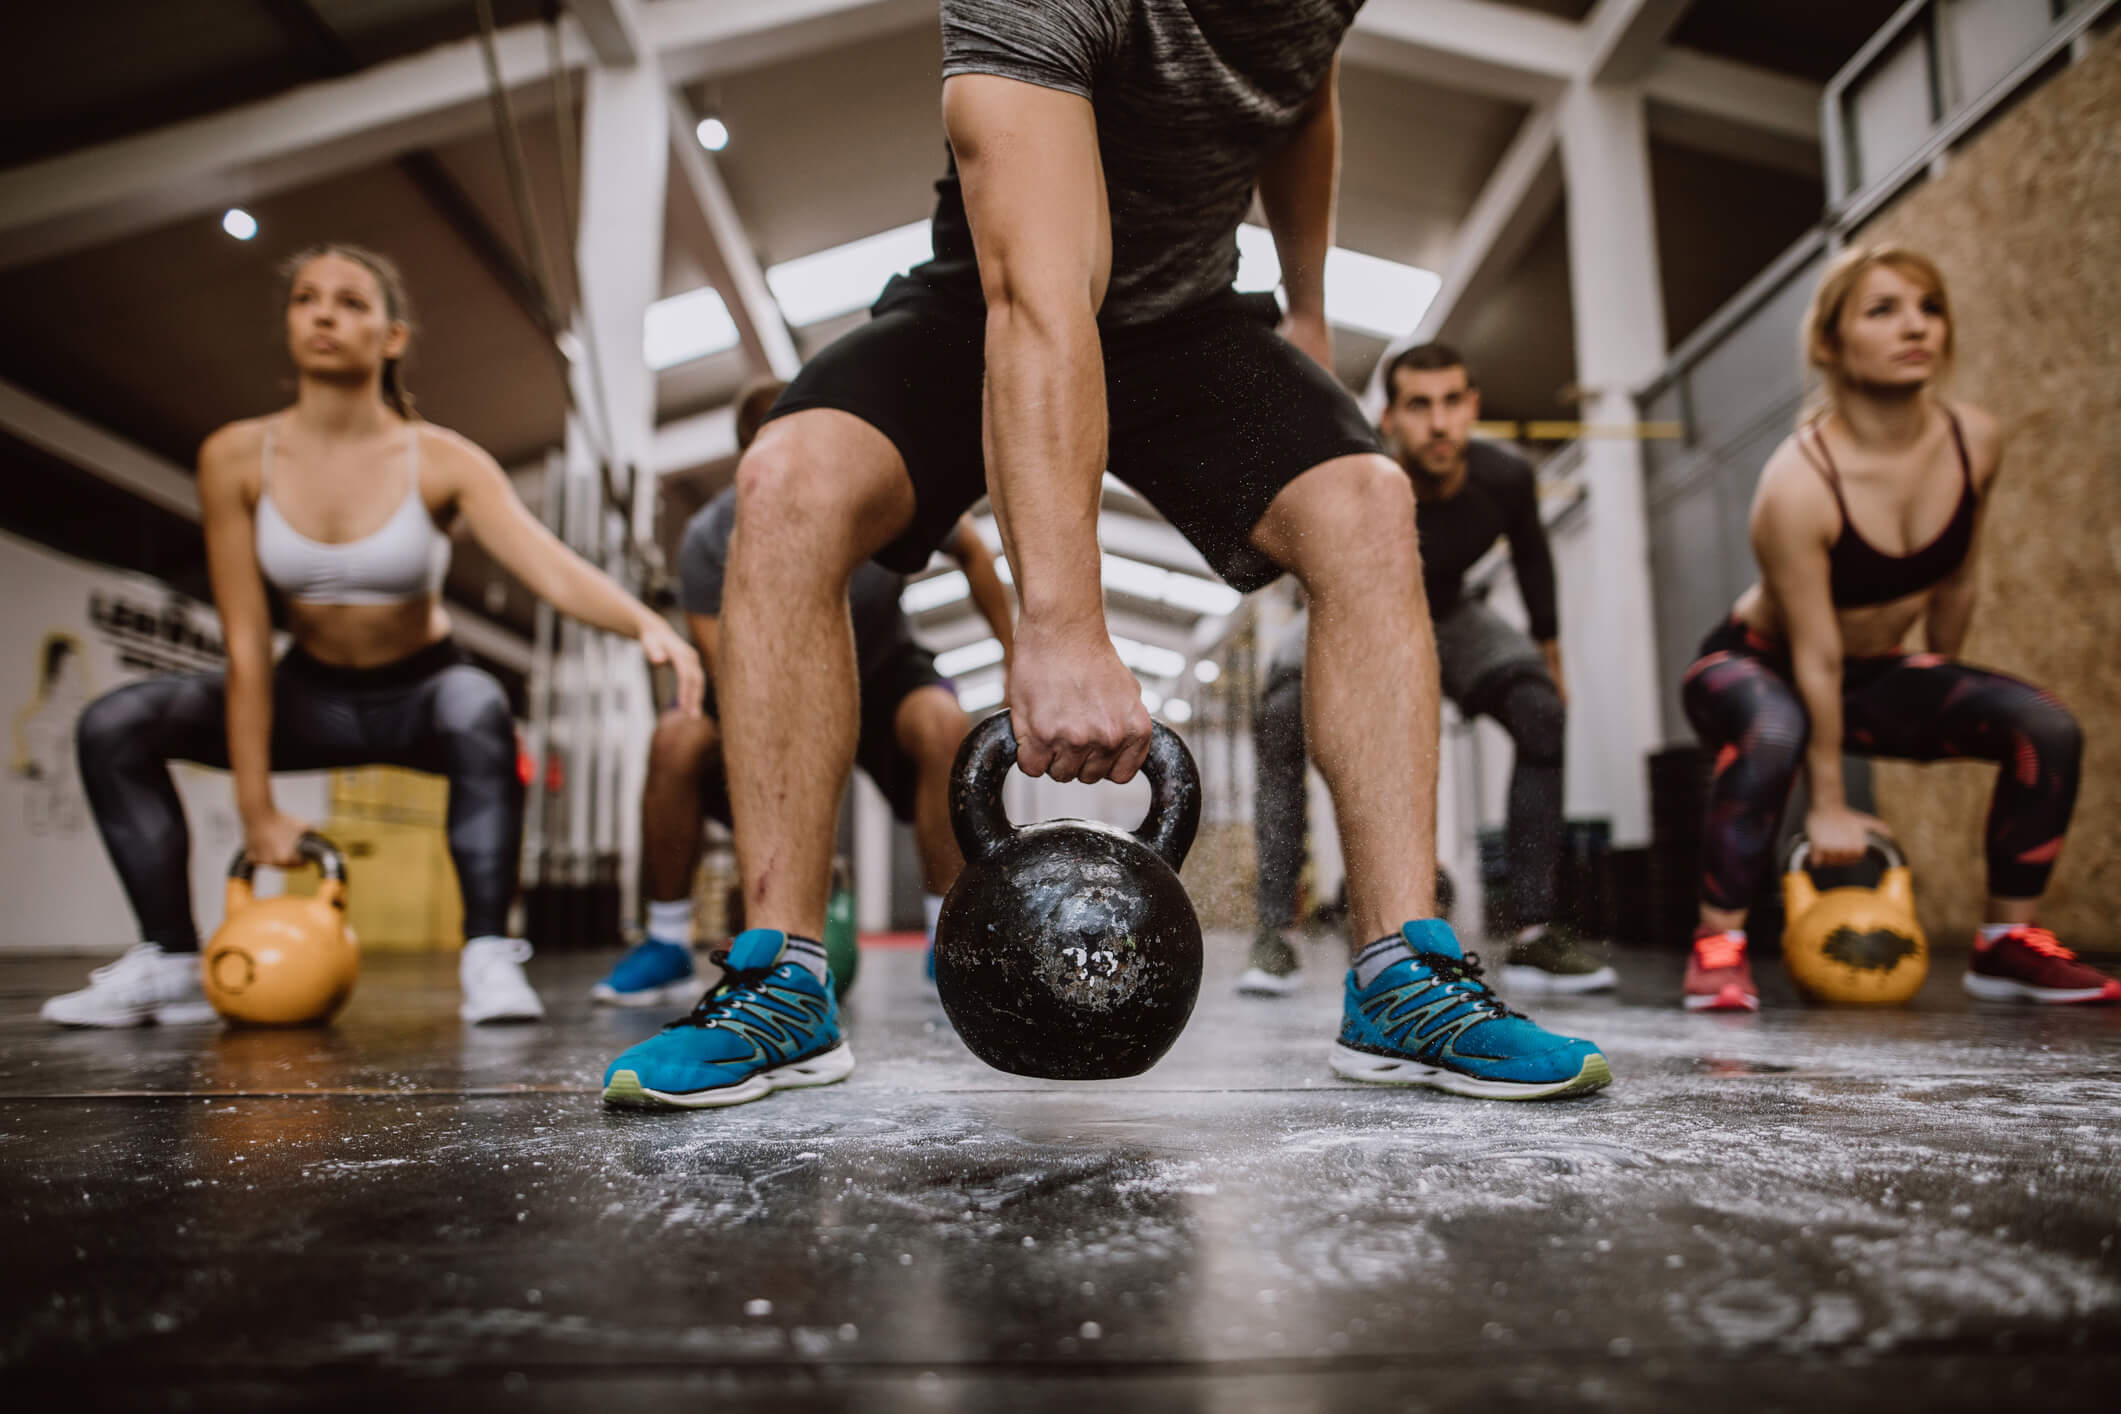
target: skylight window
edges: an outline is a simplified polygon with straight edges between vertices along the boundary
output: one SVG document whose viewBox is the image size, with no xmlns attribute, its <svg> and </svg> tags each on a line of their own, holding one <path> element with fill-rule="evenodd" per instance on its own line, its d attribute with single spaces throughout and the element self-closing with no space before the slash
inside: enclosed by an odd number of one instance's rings
<svg viewBox="0 0 2121 1414">
<path fill-rule="evenodd" d="M 651 370 L 659 372 L 733 348 L 739 343 L 736 327 L 719 293 L 710 287 L 704 287 L 652 303 L 644 319 L 644 355 Z"/>
<path fill-rule="evenodd" d="M 1326 312 L 1329 323 L 1390 339 L 1416 329 L 1441 286 L 1441 278 L 1433 272 L 1334 246 L 1329 252 L 1326 267 Z M 1272 236 L 1267 229 L 1245 223 L 1237 232 L 1241 262 L 1235 286 L 1242 291 L 1273 291 L 1280 286 L 1281 272 Z"/>
<path fill-rule="evenodd" d="M 892 230 L 772 266 L 766 272 L 767 283 L 789 326 L 800 328 L 870 306 L 889 279 L 932 257 L 930 222 L 924 219 Z"/>
</svg>

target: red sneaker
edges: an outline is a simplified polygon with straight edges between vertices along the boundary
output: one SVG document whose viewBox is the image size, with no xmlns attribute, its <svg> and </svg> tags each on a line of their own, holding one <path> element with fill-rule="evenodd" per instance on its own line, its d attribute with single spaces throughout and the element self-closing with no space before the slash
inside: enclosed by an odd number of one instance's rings
<svg viewBox="0 0 2121 1414">
<path fill-rule="evenodd" d="M 2049 930 L 2031 925 L 2018 926 L 1989 943 L 1977 936 L 1969 970 L 1963 977 L 1964 990 L 1978 999 L 2002 1001 L 2025 1001 L 2047 1004 L 2121 1004 L 2121 982 L 2083 964 Z"/>
<path fill-rule="evenodd" d="M 1759 998 L 1746 955 L 1746 939 L 1742 932 L 1702 932 L 1696 934 L 1683 985 L 1683 1005 L 1690 1011 L 1758 1011 Z"/>
</svg>

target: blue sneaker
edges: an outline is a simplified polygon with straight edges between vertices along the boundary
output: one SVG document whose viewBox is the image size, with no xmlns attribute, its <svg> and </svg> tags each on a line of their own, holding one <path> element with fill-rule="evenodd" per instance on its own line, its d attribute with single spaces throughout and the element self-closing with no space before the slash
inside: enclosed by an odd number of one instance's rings
<svg viewBox="0 0 2121 1414">
<path fill-rule="evenodd" d="M 650 938 L 625 953 L 609 975 L 592 986 L 591 995 L 596 1002 L 625 1007 L 647 1007 L 667 1004 L 688 1005 L 697 999 L 700 989 L 690 948 Z"/>
<path fill-rule="evenodd" d="M 855 1069 L 838 1017 L 835 994 L 829 975 L 822 981 L 800 962 L 782 958 L 786 937 L 778 930 L 750 929 L 712 957 L 725 971 L 722 980 L 689 1015 L 622 1053 L 605 1072 L 603 1098 L 608 1105 L 647 1108 L 695 1108 L 727 1106 L 762 1098 L 776 1089 L 824 1085 L 842 1080 Z"/>
<path fill-rule="evenodd" d="M 1612 1082 L 1607 1060 L 1593 1043 L 1548 1032 L 1503 1005 L 1481 980 L 1478 955 L 1464 955 L 1448 924 L 1436 919 L 1406 923 L 1400 932 L 1414 956 L 1393 961 L 1360 987 L 1354 968 L 1348 974 L 1343 1024 L 1332 1057 L 1333 1070 L 1345 1078 L 1367 1082 L 1421 1085 L 1472 1097 L 1529 1100 L 1590 1093 Z"/>
</svg>

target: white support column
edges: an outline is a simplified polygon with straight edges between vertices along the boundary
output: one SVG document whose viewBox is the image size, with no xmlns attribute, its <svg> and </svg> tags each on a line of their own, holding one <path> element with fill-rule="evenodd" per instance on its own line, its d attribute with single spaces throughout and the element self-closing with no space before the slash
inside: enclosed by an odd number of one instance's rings
<svg viewBox="0 0 2121 1414">
<path fill-rule="evenodd" d="M 583 300 L 577 323 L 583 354 L 575 367 L 574 388 L 631 498 L 627 521 L 636 540 L 652 535 L 655 503 L 655 379 L 646 362 L 642 339 L 646 309 L 661 293 L 669 147 L 669 107 L 662 73 L 650 56 L 634 63 L 595 65 L 588 71 L 582 143 L 582 187 L 576 257 Z M 595 679 L 574 695 L 575 710 L 586 714 L 575 735 L 578 751 L 590 757 L 588 843 L 599 855 L 617 852 L 623 917 L 634 916 L 641 849 L 637 795 L 653 714 L 645 668 L 635 643 L 604 636 L 598 644 L 583 643 L 578 665 Z M 577 427 L 569 438 L 571 501 L 589 512 L 577 548 L 609 568 L 624 540 L 621 520 L 604 510 L 601 477 L 590 442 Z M 631 13 L 616 5 L 613 16 Z"/>
<path fill-rule="evenodd" d="M 1572 792 L 1611 816 L 1615 845 L 1638 846 L 1649 837 L 1645 756 L 1661 745 L 1641 442 L 1627 433 L 1639 419 L 1633 392 L 1659 370 L 1667 352 L 1643 93 L 1638 86 L 1575 84 L 1563 98 L 1560 114 L 1578 384 L 1583 391 L 1582 421 L 1612 434 L 1586 437 L 1582 475 L 1589 493 L 1589 529 L 1600 574 L 1597 599 L 1568 608 L 1593 617 L 1600 661 L 1566 664 L 1571 691 L 1569 757 Z"/>
</svg>

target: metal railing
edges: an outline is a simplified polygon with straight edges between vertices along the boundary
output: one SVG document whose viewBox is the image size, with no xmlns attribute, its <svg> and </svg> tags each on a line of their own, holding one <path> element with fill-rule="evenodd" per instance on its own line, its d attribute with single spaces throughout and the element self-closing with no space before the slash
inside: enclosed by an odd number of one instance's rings
<svg viewBox="0 0 2121 1414">
<path fill-rule="evenodd" d="M 2117 0 L 1909 0 L 1828 84 L 1823 97 L 1822 128 L 1829 201 L 1827 227 L 1844 232 L 1865 222 L 2050 66 L 2083 40 Z"/>
</svg>

